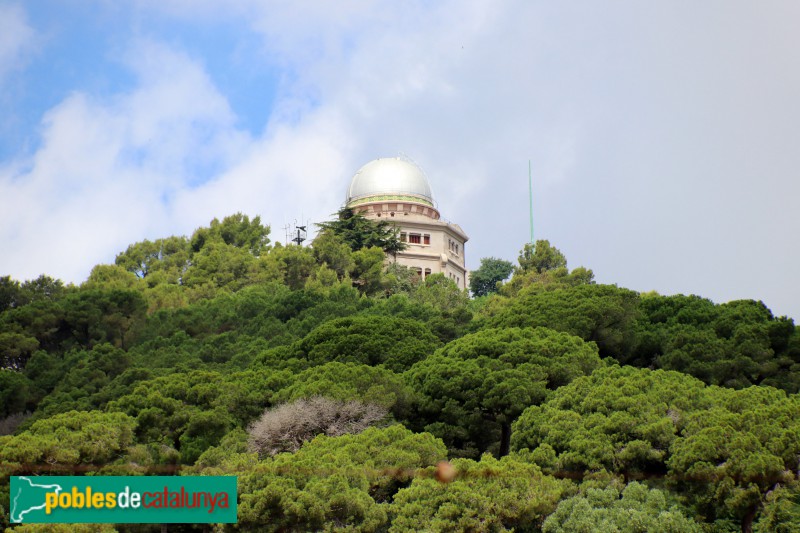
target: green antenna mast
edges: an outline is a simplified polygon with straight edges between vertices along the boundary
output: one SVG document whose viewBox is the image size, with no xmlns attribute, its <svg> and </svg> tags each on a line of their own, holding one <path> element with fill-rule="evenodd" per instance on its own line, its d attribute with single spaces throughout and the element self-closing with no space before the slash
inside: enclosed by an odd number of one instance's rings
<svg viewBox="0 0 800 533">
<path fill-rule="evenodd" d="M 534 230 L 533 213 L 532 190 L 532 179 L 531 166 L 531 162 L 529 159 L 529 202 L 530 224 L 530 243 L 534 245 Z"/>
</svg>

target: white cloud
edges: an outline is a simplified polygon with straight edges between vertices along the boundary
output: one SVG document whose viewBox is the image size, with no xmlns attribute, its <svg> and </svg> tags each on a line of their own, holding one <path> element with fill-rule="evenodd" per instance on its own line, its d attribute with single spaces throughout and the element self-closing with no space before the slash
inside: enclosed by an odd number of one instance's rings
<svg viewBox="0 0 800 533">
<path fill-rule="evenodd" d="M 239 211 L 252 215 L 261 215 L 263 222 L 272 225 L 272 240 L 284 241 L 282 226 L 295 220 L 316 222 L 326 219 L 344 201 L 340 183 L 348 178 L 350 171 L 341 155 L 348 152 L 349 132 L 343 130 L 340 120 L 334 115 L 320 112 L 308 117 L 299 125 L 274 127 L 266 137 L 253 143 L 243 158 L 213 180 L 198 187 L 181 191 L 175 201 L 175 212 L 192 221 L 185 231 L 207 224 L 208 220 Z"/>
<path fill-rule="evenodd" d="M 353 132 L 345 131 L 336 113 L 322 109 L 305 115 L 300 123 L 272 122 L 261 139 L 253 139 L 236 127 L 236 117 L 198 62 L 167 46 L 147 40 L 137 40 L 124 58 L 137 80 L 134 90 L 104 98 L 75 92 L 44 116 L 41 148 L 27 161 L 15 161 L 0 168 L 0 241 L 9 253 L 0 256 L 0 271 L 13 273 L 14 277 L 27 280 L 43 272 L 74 283 L 85 279 L 93 265 L 110 261 L 131 242 L 174 234 L 187 234 L 212 219 L 241 211 L 273 225 L 272 240 L 284 241 L 282 224 L 296 220 L 316 222 L 326 218 L 342 204 L 341 181 L 348 179 L 350 171 L 340 154 L 352 151 L 348 144 Z"/>
<path fill-rule="evenodd" d="M 36 48 L 36 33 L 28 23 L 25 11 L 17 4 L 1 4 L 0 9 L 0 88 L 11 71 L 22 66 L 30 53 Z"/>
<path fill-rule="evenodd" d="M 195 185 L 198 159 L 206 165 L 227 167 L 247 150 L 250 140 L 232 127 L 233 117 L 225 102 L 202 71 L 192 60 L 168 48 L 149 42 L 139 42 L 131 51 L 131 66 L 140 82 L 134 91 L 104 99 L 81 93 L 72 94 L 45 115 L 41 146 L 29 161 L 18 161 L 0 170 L 0 239 L 6 251 L 0 259 L 0 269 L 23 279 L 37 276 L 42 271 L 69 281 L 82 281 L 94 264 L 109 261 L 124 246 L 146 236 L 157 237 L 172 217 L 170 202 L 180 192 Z"/>
<path fill-rule="evenodd" d="M 315 55 L 292 54 L 304 87 L 312 87 L 322 109 L 342 117 L 341 130 L 351 133 L 350 151 L 341 156 L 354 169 L 373 157 L 404 151 L 422 164 L 430 175 L 444 215 L 460 223 L 473 238 L 469 251 L 474 265 L 481 255 L 513 256 L 527 238 L 527 159 L 532 158 L 537 175 L 537 229 L 565 250 L 573 263 L 594 267 L 602 281 L 666 292 L 695 292 L 722 301 L 734 298 L 763 298 L 776 312 L 800 315 L 800 293 L 783 266 L 798 264 L 800 252 L 789 244 L 800 231 L 800 216 L 790 203 L 800 195 L 800 182 L 794 178 L 800 159 L 795 147 L 800 110 L 794 102 L 800 83 L 793 54 L 800 41 L 791 24 L 800 8 L 788 2 L 756 7 L 744 2 L 726 4 L 726 17 L 719 18 L 720 4 L 695 7 L 687 18 L 687 6 L 620 3 L 611 7 L 586 3 L 577 10 L 515 2 L 488 4 L 457 2 L 438 5 L 382 3 L 379 10 L 353 14 L 349 25 L 336 20 L 311 48 L 328 52 Z M 295 47 L 313 36 L 323 13 L 307 22 L 265 9 L 270 25 L 253 24 L 272 43 L 284 37 Z M 760 264 L 771 265 L 764 276 L 752 275 Z"/>
</svg>

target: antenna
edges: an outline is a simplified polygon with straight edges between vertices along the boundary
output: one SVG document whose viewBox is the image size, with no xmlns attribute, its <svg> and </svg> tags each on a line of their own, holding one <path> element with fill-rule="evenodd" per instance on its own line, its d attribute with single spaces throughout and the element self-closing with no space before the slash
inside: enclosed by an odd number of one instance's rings
<svg viewBox="0 0 800 533">
<path fill-rule="evenodd" d="M 529 158 L 529 204 L 530 226 L 530 243 L 534 245 L 534 224 L 533 219 L 532 180 L 531 162 Z"/>
<path fill-rule="evenodd" d="M 291 232 L 290 233 L 290 228 L 293 227 L 289 224 L 287 224 L 283 226 L 283 227 L 285 235 L 285 240 L 283 244 L 288 245 L 289 240 Z"/>
<path fill-rule="evenodd" d="M 296 219 L 294 225 L 294 231 L 292 232 L 293 238 L 290 240 L 295 243 L 299 246 L 306 240 L 307 236 L 307 225 L 297 225 Z"/>
</svg>

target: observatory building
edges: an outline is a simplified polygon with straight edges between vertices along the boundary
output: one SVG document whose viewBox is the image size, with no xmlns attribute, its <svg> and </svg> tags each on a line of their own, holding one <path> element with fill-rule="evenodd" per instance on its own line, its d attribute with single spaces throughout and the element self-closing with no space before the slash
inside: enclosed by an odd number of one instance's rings
<svg viewBox="0 0 800 533">
<path fill-rule="evenodd" d="M 407 244 L 407 249 L 389 259 L 415 270 L 423 278 L 433 273 L 442 273 L 456 283 L 459 288 L 466 289 L 468 283 L 465 262 L 465 247 L 468 237 L 458 225 L 442 220 L 433 198 L 427 177 L 419 167 L 408 159 L 396 157 L 375 159 L 366 164 L 355 173 L 347 191 L 346 206 L 370 219 L 389 221 L 398 227 L 401 241 Z"/>
</svg>

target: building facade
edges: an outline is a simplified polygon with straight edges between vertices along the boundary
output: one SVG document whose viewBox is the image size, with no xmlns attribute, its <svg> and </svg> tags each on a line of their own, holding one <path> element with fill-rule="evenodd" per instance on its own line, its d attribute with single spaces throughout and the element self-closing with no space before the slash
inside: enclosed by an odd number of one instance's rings
<svg viewBox="0 0 800 533">
<path fill-rule="evenodd" d="M 465 256 L 465 244 L 468 238 L 464 231 L 456 224 L 442 220 L 433 198 L 428 180 L 423 171 L 414 163 L 404 158 L 382 158 L 371 161 L 359 169 L 353 177 L 347 191 L 346 206 L 370 219 L 389 221 L 398 227 L 401 241 L 407 244 L 406 250 L 388 259 L 415 270 L 423 278 L 434 273 L 441 273 L 454 281 L 459 288 L 466 289 L 468 284 Z"/>
</svg>

